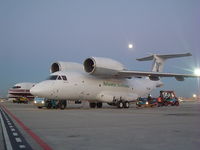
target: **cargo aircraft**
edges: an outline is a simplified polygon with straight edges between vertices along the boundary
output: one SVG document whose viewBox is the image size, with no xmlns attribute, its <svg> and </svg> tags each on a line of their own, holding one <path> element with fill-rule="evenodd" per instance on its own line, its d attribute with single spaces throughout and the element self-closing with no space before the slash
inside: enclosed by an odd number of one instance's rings
<svg viewBox="0 0 200 150">
<path fill-rule="evenodd" d="M 182 54 L 158 55 L 157 54 L 142 58 L 136 60 L 141 61 L 148 61 L 153 60 L 152 72 L 134 71 L 128 70 L 119 62 L 110 58 L 96 57 L 87 58 L 82 64 L 70 62 L 54 62 L 51 66 L 50 70 L 51 74 L 46 80 L 39 83 L 32 87 L 30 91 L 33 95 L 40 97 L 44 97 L 50 99 L 54 99 L 62 101 L 67 100 L 74 101 L 79 100 L 83 101 L 84 100 L 89 102 L 91 108 L 101 108 L 103 103 L 107 103 L 111 105 L 116 106 L 119 108 L 129 108 L 130 102 L 135 100 L 139 97 L 147 96 L 151 91 L 163 85 L 160 78 L 165 77 L 175 77 L 176 80 L 180 81 L 184 81 L 184 78 L 191 77 L 200 77 L 192 74 L 186 74 L 164 73 L 162 72 L 165 60 L 173 58 L 191 56 L 191 53 L 186 53 Z M 66 102 L 62 104 L 64 109 L 66 107 L 66 103 Z"/>
</svg>

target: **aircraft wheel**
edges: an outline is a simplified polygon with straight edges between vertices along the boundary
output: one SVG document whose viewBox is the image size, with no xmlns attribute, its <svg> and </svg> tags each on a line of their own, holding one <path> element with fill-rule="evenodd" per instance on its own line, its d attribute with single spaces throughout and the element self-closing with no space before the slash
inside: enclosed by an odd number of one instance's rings
<svg viewBox="0 0 200 150">
<path fill-rule="evenodd" d="M 107 103 L 108 105 L 112 106 L 116 105 L 113 103 Z"/>
<path fill-rule="evenodd" d="M 126 101 L 123 103 L 124 107 L 125 108 L 129 108 L 130 107 L 130 103 L 127 101 Z"/>
<path fill-rule="evenodd" d="M 119 101 L 117 105 L 119 109 L 120 108 L 123 108 L 123 102 L 121 101 Z"/>
<path fill-rule="evenodd" d="M 168 106 L 168 102 L 164 102 L 164 106 Z"/>
<path fill-rule="evenodd" d="M 90 104 L 90 108 L 95 108 L 97 105 L 97 103 L 90 103 L 89 106 Z"/>
<path fill-rule="evenodd" d="M 99 102 L 95 105 L 97 105 L 97 108 L 102 108 L 102 104 L 103 106 L 102 102 Z"/>
<path fill-rule="evenodd" d="M 41 109 L 43 107 L 38 106 L 38 109 Z"/>
<path fill-rule="evenodd" d="M 179 102 L 177 100 L 175 103 L 176 106 L 179 106 Z"/>
</svg>

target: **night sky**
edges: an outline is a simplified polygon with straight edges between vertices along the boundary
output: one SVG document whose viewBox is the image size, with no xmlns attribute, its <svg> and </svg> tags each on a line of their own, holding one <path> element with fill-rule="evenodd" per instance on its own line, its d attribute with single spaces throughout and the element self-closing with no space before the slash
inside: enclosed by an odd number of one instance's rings
<svg viewBox="0 0 200 150">
<path fill-rule="evenodd" d="M 160 54 L 182 53 L 189 52 L 194 55 L 191 57 L 175 59 L 167 61 L 163 72 L 184 73 L 189 74 L 193 73 L 194 68 L 199 67 L 200 63 L 200 0 L 116 0 L 40 0 L 36 1 L 22 0 L 1 0 L 0 5 L 0 96 L 6 96 L 8 88 L 19 82 L 38 82 L 44 80 L 49 74 L 49 70 L 51 63 L 58 60 L 65 61 L 72 61 L 82 63 L 85 58 L 92 56 L 110 57 L 119 61 L 124 64 L 130 70 L 151 71 L 152 62 L 137 62 L 136 58 L 147 56 L 153 53 Z M 197 79 L 187 79 L 183 82 L 179 82 L 172 78 L 166 78 L 161 80 L 165 83 L 165 86 L 155 91 L 156 94 L 160 89 L 175 90 L 178 96 L 190 97 L 194 93 L 199 92 L 199 83 Z M 133 43 L 134 49 L 127 48 L 129 43 Z"/>
</svg>

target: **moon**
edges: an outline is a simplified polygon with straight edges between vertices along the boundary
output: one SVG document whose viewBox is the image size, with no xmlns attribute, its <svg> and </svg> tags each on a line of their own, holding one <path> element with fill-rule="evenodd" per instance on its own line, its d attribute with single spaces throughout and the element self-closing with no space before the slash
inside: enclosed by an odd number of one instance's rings
<svg viewBox="0 0 200 150">
<path fill-rule="evenodd" d="M 133 47 L 133 44 L 129 44 L 128 47 L 130 49 L 134 48 Z"/>
</svg>

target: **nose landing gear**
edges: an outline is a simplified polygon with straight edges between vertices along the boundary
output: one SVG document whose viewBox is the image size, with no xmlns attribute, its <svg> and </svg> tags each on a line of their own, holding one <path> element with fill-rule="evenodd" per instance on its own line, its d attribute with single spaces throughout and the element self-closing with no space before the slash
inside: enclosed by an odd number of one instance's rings
<svg viewBox="0 0 200 150">
<path fill-rule="evenodd" d="M 54 109 L 60 108 L 61 110 L 65 109 L 67 105 L 67 101 L 65 100 L 47 100 L 46 105 L 47 109 L 56 108 Z"/>
</svg>

